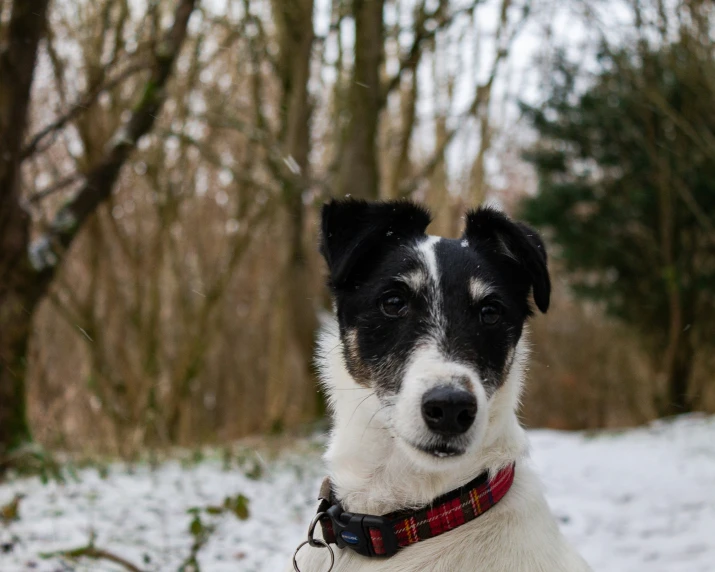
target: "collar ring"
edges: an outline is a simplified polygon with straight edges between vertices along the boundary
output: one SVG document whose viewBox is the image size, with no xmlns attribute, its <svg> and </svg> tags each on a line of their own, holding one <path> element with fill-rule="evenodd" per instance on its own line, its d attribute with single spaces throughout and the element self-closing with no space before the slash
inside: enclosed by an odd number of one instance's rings
<svg viewBox="0 0 715 572">
<path fill-rule="evenodd" d="M 293 555 L 292 562 L 295 572 L 301 572 L 298 566 L 296 558 L 299 552 L 303 546 L 308 545 L 320 548 L 327 548 L 329 552 L 330 556 L 330 565 L 326 572 L 331 572 L 334 566 L 335 558 L 334 553 L 331 547 L 327 543 L 322 540 L 318 539 L 304 540 L 296 549 Z"/>
</svg>

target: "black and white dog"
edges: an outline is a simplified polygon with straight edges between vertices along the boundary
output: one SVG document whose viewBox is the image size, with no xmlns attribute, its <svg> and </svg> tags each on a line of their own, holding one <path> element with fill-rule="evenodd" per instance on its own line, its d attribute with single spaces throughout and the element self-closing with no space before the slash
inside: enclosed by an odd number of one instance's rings
<svg viewBox="0 0 715 572">
<path fill-rule="evenodd" d="M 323 493 L 322 535 L 329 542 L 336 542 L 334 572 L 422 572 L 583 572 L 590 568 L 562 537 L 545 501 L 538 478 L 525 461 L 528 441 L 516 415 L 528 351 L 524 325 L 531 314 L 530 293 L 538 310 L 546 313 L 550 298 L 550 282 L 543 243 L 535 231 L 488 207 L 468 213 L 463 238 L 456 240 L 425 235 L 431 216 L 422 206 L 406 201 L 372 203 L 350 199 L 329 202 L 322 211 L 322 253 L 327 261 L 336 317 L 324 326 L 319 343 L 318 360 L 334 420 L 327 457 L 332 491 Z M 300 572 L 321 572 L 329 569 L 328 550 L 304 547 L 296 557 Z"/>
</svg>

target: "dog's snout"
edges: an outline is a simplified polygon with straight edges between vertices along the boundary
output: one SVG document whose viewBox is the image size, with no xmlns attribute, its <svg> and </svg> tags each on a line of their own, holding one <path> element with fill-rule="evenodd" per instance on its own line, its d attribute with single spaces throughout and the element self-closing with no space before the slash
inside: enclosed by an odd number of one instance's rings
<svg viewBox="0 0 715 572">
<path fill-rule="evenodd" d="M 477 410 L 477 401 L 473 394 L 465 390 L 453 387 L 441 386 L 430 390 L 424 394 L 422 401 L 422 415 L 428 427 L 436 433 L 447 436 L 453 436 L 465 433 L 471 426 L 476 418 Z"/>
</svg>

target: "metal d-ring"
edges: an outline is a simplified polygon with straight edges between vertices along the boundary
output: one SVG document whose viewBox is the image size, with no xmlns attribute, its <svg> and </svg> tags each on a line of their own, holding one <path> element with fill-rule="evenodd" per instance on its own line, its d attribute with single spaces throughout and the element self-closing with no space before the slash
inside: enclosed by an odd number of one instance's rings
<svg viewBox="0 0 715 572">
<path fill-rule="evenodd" d="M 327 512 L 318 512 L 312 520 L 309 526 L 307 538 L 307 543 L 312 547 L 321 547 L 321 545 L 325 545 L 325 543 L 319 540 L 314 540 L 314 534 L 315 528 L 320 519 L 327 516 Z"/>
<path fill-rule="evenodd" d="M 296 559 L 297 555 L 303 546 L 308 545 L 315 548 L 327 548 L 330 555 L 330 566 L 326 572 L 330 572 L 333 568 L 335 560 L 334 553 L 331 547 L 323 540 L 314 538 L 314 534 L 315 528 L 320 519 L 328 515 L 324 512 L 318 512 L 309 525 L 307 539 L 300 544 L 294 552 L 292 561 L 295 572 L 301 572 L 298 566 Z"/>
<path fill-rule="evenodd" d="M 313 539 L 311 545 L 309 540 L 306 540 L 301 543 L 294 552 L 292 561 L 295 572 L 301 572 L 298 566 L 296 559 L 298 553 L 303 546 L 310 544 L 311 546 L 327 548 L 330 554 L 330 566 L 326 572 L 330 572 L 333 568 L 335 560 L 334 554 L 332 549 L 327 543 L 322 540 L 317 539 Z"/>
</svg>

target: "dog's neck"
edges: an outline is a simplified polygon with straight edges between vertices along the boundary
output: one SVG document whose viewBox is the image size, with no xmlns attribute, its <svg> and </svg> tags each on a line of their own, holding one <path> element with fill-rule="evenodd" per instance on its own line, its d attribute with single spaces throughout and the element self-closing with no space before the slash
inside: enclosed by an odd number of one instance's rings
<svg viewBox="0 0 715 572">
<path fill-rule="evenodd" d="M 507 382 L 491 397 L 488 428 L 480 446 L 459 459 L 446 463 L 443 471 L 428 471 L 411 460 L 385 423 L 386 408 L 377 398 L 372 389 L 358 385 L 346 370 L 343 358 L 343 350 L 335 320 L 330 320 L 324 325 L 319 346 L 319 364 L 323 383 L 327 391 L 333 416 L 333 426 L 328 450 L 325 457 L 336 494 L 347 511 L 379 515 L 402 509 L 423 506 L 441 495 L 466 483 L 482 472 L 489 471 L 491 477 L 499 470 L 526 455 L 527 445 L 525 433 L 518 421 L 516 414 L 522 382 L 524 364 L 528 352 L 525 340 L 519 342 Z"/>
</svg>

